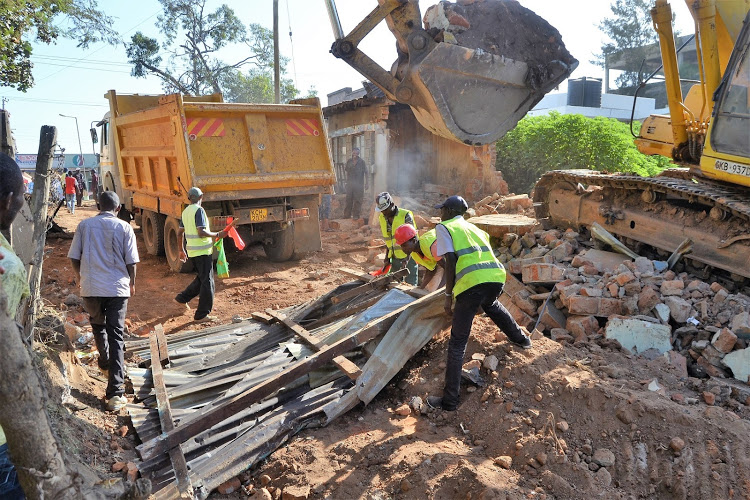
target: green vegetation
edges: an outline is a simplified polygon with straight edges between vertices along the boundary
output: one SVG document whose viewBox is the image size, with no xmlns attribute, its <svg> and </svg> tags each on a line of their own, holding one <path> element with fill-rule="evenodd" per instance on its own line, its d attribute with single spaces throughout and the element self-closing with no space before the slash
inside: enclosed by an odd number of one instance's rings
<svg viewBox="0 0 750 500">
<path fill-rule="evenodd" d="M 626 172 L 650 177 L 671 165 L 670 159 L 660 156 L 646 156 L 637 150 L 628 125 L 611 118 L 598 117 L 594 118 L 553 112 L 549 116 L 526 117 L 497 143 L 497 157 L 496 168 L 502 172 L 511 192 L 528 193 L 542 174 L 550 170 L 571 169 L 587 169 L 608 172 Z M 638 132 L 641 123 L 634 123 L 634 132 Z"/>
</svg>

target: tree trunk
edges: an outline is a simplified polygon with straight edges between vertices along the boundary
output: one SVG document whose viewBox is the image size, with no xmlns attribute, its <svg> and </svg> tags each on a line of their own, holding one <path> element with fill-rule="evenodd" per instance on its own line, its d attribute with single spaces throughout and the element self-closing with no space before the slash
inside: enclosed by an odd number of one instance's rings
<svg viewBox="0 0 750 500">
<path fill-rule="evenodd" d="M 75 485 L 65 466 L 58 444 L 52 434 L 47 412 L 44 406 L 45 399 L 42 385 L 33 366 L 29 351 L 23 341 L 17 323 L 6 313 L 7 297 L 0 282 L 0 374 L 0 378 L 3 382 L 0 392 L 0 422 L 6 435 L 11 458 L 16 467 L 21 485 L 28 499 L 53 498 L 57 499 L 80 498 Z"/>
</svg>

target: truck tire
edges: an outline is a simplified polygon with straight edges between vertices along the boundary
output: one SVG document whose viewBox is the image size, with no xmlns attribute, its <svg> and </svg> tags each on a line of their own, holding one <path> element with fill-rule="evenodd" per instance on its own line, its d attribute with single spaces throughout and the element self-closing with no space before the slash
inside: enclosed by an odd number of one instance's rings
<svg viewBox="0 0 750 500">
<path fill-rule="evenodd" d="M 166 258 L 170 268 L 175 272 L 186 273 L 192 272 L 194 267 L 192 262 L 189 258 L 186 263 L 181 262 L 179 258 L 182 242 L 178 239 L 179 223 L 175 218 L 167 217 L 164 226 L 164 241 Z"/>
<path fill-rule="evenodd" d="M 291 223 L 288 227 L 281 231 L 272 233 L 272 241 L 269 243 L 264 243 L 264 250 L 268 258 L 275 262 L 282 262 L 290 260 L 294 254 L 294 225 Z"/>
<path fill-rule="evenodd" d="M 165 256 L 164 239 L 164 232 L 165 216 L 151 211 L 143 211 L 142 230 L 145 246 L 148 253 L 152 255 Z"/>
</svg>

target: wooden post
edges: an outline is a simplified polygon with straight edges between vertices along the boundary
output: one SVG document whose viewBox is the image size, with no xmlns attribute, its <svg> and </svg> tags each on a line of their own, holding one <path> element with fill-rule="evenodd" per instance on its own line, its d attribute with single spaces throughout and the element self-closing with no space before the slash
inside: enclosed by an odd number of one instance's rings
<svg viewBox="0 0 750 500">
<path fill-rule="evenodd" d="M 52 126 L 41 126 L 40 138 L 34 183 L 35 188 L 32 195 L 31 204 L 33 223 L 33 232 L 34 252 L 29 272 L 30 297 L 25 308 L 25 312 L 21 322 L 24 326 L 24 337 L 30 339 L 39 310 L 39 303 L 47 224 L 47 206 L 49 198 L 50 179 L 49 174 L 53 159 L 53 152 L 56 144 L 57 132 L 56 128 Z"/>
</svg>

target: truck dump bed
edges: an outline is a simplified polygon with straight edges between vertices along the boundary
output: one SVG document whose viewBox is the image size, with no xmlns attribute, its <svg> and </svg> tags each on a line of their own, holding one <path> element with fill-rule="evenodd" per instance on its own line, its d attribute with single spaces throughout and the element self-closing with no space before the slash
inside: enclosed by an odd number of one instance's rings
<svg viewBox="0 0 750 500">
<path fill-rule="evenodd" d="M 317 194 L 331 191 L 335 178 L 318 98 L 301 100 L 292 105 L 223 103 L 220 95 L 193 98 L 176 94 L 157 96 L 118 95 L 112 90 L 107 94 L 110 105 L 115 146 L 124 190 L 132 192 L 134 205 L 177 217 L 187 200 L 186 191 L 195 185 L 202 190 L 206 201 L 214 201 Z"/>
</svg>

